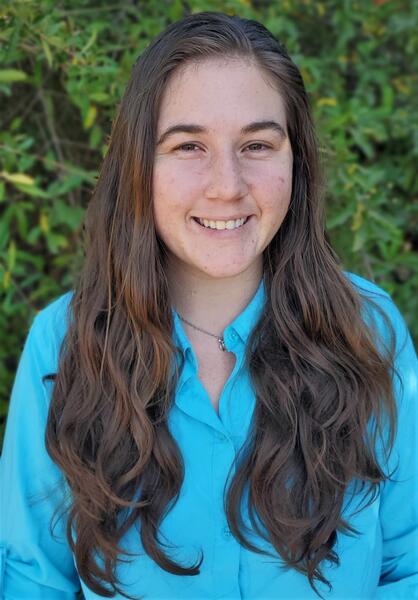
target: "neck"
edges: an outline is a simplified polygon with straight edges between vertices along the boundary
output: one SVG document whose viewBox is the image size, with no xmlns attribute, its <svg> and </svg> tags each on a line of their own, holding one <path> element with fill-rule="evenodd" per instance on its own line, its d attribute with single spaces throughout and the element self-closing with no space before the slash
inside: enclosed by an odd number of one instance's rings
<svg viewBox="0 0 418 600">
<path fill-rule="evenodd" d="M 261 281 L 262 275 L 262 268 L 253 269 L 234 277 L 213 278 L 205 277 L 195 272 L 170 268 L 168 272 L 168 280 L 172 304 L 178 313 L 194 325 L 217 335 L 221 335 L 226 326 L 246 307 L 254 295 Z"/>
</svg>

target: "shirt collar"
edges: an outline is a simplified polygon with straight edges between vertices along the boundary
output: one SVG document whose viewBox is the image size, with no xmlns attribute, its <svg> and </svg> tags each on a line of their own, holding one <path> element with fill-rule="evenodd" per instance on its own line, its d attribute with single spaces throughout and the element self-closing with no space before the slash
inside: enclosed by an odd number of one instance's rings
<svg viewBox="0 0 418 600">
<path fill-rule="evenodd" d="M 248 338 L 253 328 L 261 315 L 265 302 L 265 287 L 263 277 L 254 295 L 250 301 L 240 314 L 225 328 L 224 335 L 226 336 L 228 332 L 234 331 L 238 334 L 242 341 L 246 344 Z"/>
<path fill-rule="evenodd" d="M 261 315 L 265 300 L 265 290 L 264 279 L 262 278 L 258 287 L 254 295 L 250 301 L 240 314 L 224 329 L 224 338 L 227 339 L 235 332 L 245 345 L 253 328 Z M 180 318 L 176 310 L 172 306 L 172 312 L 174 327 L 174 339 L 176 344 L 186 357 L 187 353 L 191 357 L 193 357 L 192 347 L 189 340 L 186 335 Z"/>
</svg>

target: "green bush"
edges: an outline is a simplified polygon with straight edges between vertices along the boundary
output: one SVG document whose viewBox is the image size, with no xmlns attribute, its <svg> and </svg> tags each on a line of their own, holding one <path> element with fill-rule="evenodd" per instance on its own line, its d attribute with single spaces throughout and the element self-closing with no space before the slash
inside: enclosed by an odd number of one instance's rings
<svg viewBox="0 0 418 600">
<path fill-rule="evenodd" d="M 0 166 L 0 415 L 3 425 L 18 358 L 33 315 L 53 298 L 71 288 L 82 261 L 81 223 L 105 149 L 114 114 L 135 60 L 151 38 L 172 21 L 190 12 L 218 10 L 258 19 L 281 39 L 302 71 L 311 96 L 327 178 L 327 214 L 330 237 L 346 268 L 372 279 L 392 294 L 418 341 L 418 225 L 417 178 L 418 135 L 416 101 L 418 89 L 418 5 L 415 1 L 283 0 L 165 1 L 161 0 L 105 2 L 37 0 L 12 2 L 0 9 L 0 95 L 1 101 Z"/>
</svg>

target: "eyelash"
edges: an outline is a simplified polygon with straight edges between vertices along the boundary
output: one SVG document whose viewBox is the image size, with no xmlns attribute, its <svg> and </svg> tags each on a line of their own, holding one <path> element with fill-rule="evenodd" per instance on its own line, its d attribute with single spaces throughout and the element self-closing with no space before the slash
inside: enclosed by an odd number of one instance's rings
<svg viewBox="0 0 418 600">
<path fill-rule="evenodd" d="M 264 147 L 259 150 L 260 151 L 262 151 L 270 148 L 271 147 L 263 143 L 252 143 L 247 146 L 247 148 L 248 148 L 252 146 L 260 146 Z M 189 146 L 195 146 L 193 147 L 198 148 L 200 147 L 196 144 L 192 143 L 185 143 L 187 144 L 183 144 L 175 148 L 175 150 L 181 150 Z"/>
</svg>

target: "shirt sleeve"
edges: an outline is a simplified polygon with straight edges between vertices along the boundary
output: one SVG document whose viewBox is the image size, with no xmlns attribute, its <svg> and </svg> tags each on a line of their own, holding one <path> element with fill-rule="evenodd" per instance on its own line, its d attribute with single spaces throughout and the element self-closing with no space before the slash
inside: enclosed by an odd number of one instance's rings
<svg viewBox="0 0 418 600">
<path fill-rule="evenodd" d="M 375 598 L 381 600 L 418 598 L 418 361 L 412 340 L 403 318 L 392 301 L 388 297 L 389 311 L 384 307 L 394 327 L 396 336 L 396 350 L 394 384 L 395 397 L 398 409 L 398 425 L 394 446 L 389 459 L 389 473 L 393 473 L 390 480 L 385 481 L 383 486 L 380 507 L 380 519 L 383 543 L 382 564 L 379 583 Z"/>
<path fill-rule="evenodd" d="M 44 438 L 48 409 L 53 382 L 42 382 L 43 375 L 56 371 L 57 343 L 51 316 L 52 311 L 44 309 L 36 317 L 27 337 L 17 370 L 11 396 L 0 465 L 1 520 L 0 539 L 1 560 L 0 571 L 0 597 L 6 600 L 26 598 L 48 600 L 73 600 L 80 589 L 80 582 L 71 550 L 66 539 L 66 523 L 60 511 L 53 521 L 52 535 L 50 525 L 55 508 L 63 500 L 65 485 L 62 473 L 48 455 L 45 447 Z"/>
</svg>

